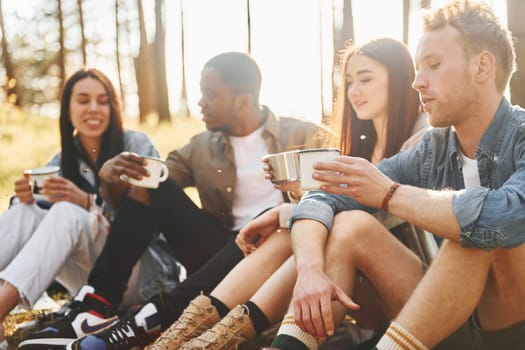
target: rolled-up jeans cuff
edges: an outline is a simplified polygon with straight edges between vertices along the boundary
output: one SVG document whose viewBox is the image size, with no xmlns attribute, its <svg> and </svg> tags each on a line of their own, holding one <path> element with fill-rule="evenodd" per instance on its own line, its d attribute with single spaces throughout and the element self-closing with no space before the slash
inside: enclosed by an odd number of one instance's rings
<svg viewBox="0 0 525 350">
<path fill-rule="evenodd" d="M 306 200 L 302 200 L 299 204 L 293 213 L 290 222 L 291 225 L 295 220 L 304 219 L 308 219 L 315 220 L 325 225 L 329 232 L 331 230 L 333 223 L 334 214 L 332 208 L 328 204 L 318 201 Z"/>
</svg>

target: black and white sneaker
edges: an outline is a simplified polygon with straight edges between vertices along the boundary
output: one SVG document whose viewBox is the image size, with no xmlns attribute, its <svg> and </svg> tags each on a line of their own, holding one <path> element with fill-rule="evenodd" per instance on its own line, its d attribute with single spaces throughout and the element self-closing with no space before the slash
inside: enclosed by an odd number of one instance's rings
<svg viewBox="0 0 525 350">
<path fill-rule="evenodd" d="M 45 350 L 64 349 L 70 343 L 76 339 L 102 330 L 112 325 L 118 321 L 116 313 L 110 303 L 100 296 L 94 293 L 93 287 L 89 286 L 83 286 L 75 298 L 75 302 L 71 303 L 69 309 L 64 313 L 63 317 L 59 317 L 54 321 L 48 323 L 45 328 L 40 329 L 27 335 L 18 345 L 18 349 L 25 350 Z"/>
<path fill-rule="evenodd" d="M 142 348 L 154 340 L 160 334 L 160 318 L 156 308 L 153 303 L 148 303 L 135 314 L 121 320 L 110 327 L 100 332 L 75 340 L 67 346 L 67 350 L 120 350 L 138 348 Z"/>
<path fill-rule="evenodd" d="M 17 329 L 8 339 L 10 349 L 14 349 L 18 348 L 18 344 L 22 341 L 28 337 L 28 335 L 35 332 L 43 329 L 56 322 L 60 319 L 64 317 L 67 312 L 71 309 L 77 307 L 75 306 L 82 302 L 74 299 L 65 304 L 57 311 L 48 313 L 44 312 L 36 317 L 36 319 L 25 323 L 19 327 Z"/>
</svg>

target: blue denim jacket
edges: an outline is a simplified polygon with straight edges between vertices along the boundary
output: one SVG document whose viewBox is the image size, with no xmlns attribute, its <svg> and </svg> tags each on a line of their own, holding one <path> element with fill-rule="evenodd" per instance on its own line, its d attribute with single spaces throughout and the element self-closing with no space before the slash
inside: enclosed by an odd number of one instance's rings
<svg viewBox="0 0 525 350">
<path fill-rule="evenodd" d="M 460 242 L 462 246 L 479 248 L 489 250 L 500 247 L 512 248 L 525 242 L 525 110 L 519 107 L 513 106 L 503 97 L 493 120 L 480 141 L 476 154 L 481 187 L 465 189 L 462 171 L 462 161 L 454 127 L 435 128 L 428 131 L 419 145 L 380 162 L 377 167 L 391 179 L 400 183 L 434 190 L 445 189 L 455 190 L 453 197 L 453 210 L 460 227 Z M 304 196 L 294 212 L 290 222 L 299 219 L 313 219 L 323 223 L 330 231 L 334 215 L 341 211 L 359 209 L 374 213 L 378 209 L 366 207 L 345 196 L 329 194 L 321 191 L 311 191 Z"/>
</svg>

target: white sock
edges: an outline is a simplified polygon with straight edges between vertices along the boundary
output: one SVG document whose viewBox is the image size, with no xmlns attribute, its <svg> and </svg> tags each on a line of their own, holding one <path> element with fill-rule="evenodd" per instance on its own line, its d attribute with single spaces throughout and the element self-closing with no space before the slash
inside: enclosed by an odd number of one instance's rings
<svg viewBox="0 0 525 350">
<path fill-rule="evenodd" d="M 295 338 L 301 342 L 310 350 L 318 350 L 319 346 L 317 339 L 309 333 L 303 331 L 296 323 L 293 314 L 286 314 L 284 317 L 280 327 L 278 331 L 277 335 L 287 335 L 291 337 Z"/>
<path fill-rule="evenodd" d="M 424 345 L 414 336 L 407 330 L 396 322 L 392 322 L 389 327 L 376 346 L 377 350 L 428 350 L 428 348 Z"/>
</svg>

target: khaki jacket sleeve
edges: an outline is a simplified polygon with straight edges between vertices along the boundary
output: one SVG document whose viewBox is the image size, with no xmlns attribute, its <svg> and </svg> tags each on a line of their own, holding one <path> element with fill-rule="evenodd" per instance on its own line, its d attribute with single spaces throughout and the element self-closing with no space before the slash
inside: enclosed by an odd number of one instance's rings
<svg viewBox="0 0 525 350">
<path fill-rule="evenodd" d="M 194 178 L 191 166 L 191 160 L 193 148 L 194 148 L 191 141 L 187 144 L 178 149 L 171 151 L 168 155 L 166 162 L 167 166 L 169 170 L 169 174 L 170 178 L 178 184 L 182 188 L 190 186 L 194 186 Z"/>
</svg>

